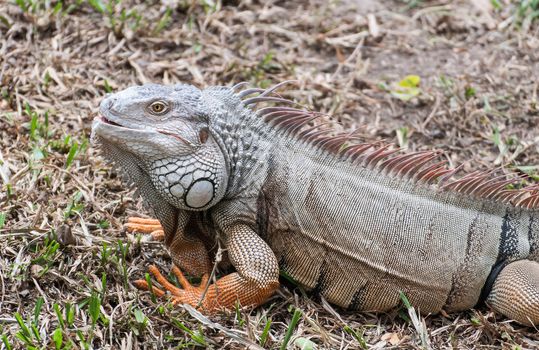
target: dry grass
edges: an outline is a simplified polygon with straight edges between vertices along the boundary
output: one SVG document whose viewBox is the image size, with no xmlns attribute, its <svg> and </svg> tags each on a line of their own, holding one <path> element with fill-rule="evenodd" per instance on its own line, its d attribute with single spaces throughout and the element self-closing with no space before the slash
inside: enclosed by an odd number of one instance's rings
<svg viewBox="0 0 539 350">
<path fill-rule="evenodd" d="M 87 142 L 97 105 L 106 92 L 149 81 L 169 83 L 186 82 L 201 86 L 246 81 L 263 86 L 287 79 L 299 79 L 300 85 L 288 95 L 314 108 L 337 115 L 346 126 L 365 125 L 364 137 L 389 139 L 411 149 L 448 149 L 452 163 L 465 163 L 465 170 L 505 165 L 536 174 L 539 163 L 539 114 L 537 98 L 539 67 L 539 28 L 533 20 L 538 1 L 511 3 L 507 1 L 322 1 L 280 2 L 229 1 L 215 6 L 212 1 L 151 0 L 144 2 L 117 0 L 112 7 L 99 7 L 108 1 L 65 1 L 60 8 L 57 1 L 32 0 L 0 1 L 0 252 L 0 348 L 181 348 L 204 347 L 233 349 L 260 346 L 279 349 L 290 329 L 289 348 L 309 340 L 326 349 L 389 348 L 539 348 L 537 331 L 497 317 L 486 308 L 457 314 L 430 316 L 411 322 L 406 310 L 377 315 L 346 312 L 309 299 L 299 289 L 285 288 L 262 308 L 219 314 L 208 319 L 193 310 L 152 301 L 148 293 L 140 293 L 129 283 L 133 278 L 143 276 L 149 263 L 170 267 L 170 259 L 160 243 L 147 243 L 122 231 L 122 224 L 128 214 L 147 213 Z M 406 102 L 395 96 L 394 84 L 410 73 L 421 76 L 420 90 L 407 90 L 404 94 L 417 95 Z"/>
</svg>

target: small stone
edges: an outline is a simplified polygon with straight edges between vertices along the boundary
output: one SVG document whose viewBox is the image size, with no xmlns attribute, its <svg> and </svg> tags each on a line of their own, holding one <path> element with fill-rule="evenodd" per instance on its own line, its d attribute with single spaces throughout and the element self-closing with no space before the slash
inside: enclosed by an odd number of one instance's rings
<svg viewBox="0 0 539 350">
<path fill-rule="evenodd" d="M 37 20 L 36 24 L 38 28 L 42 29 L 47 28 L 50 24 L 51 22 L 49 16 L 40 16 Z"/>
<path fill-rule="evenodd" d="M 62 246 L 77 245 L 78 241 L 77 237 L 72 233 L 71 227 L 65 224 L 59 227 L 56 232 L 56 238 L 57 242 L 61 244 Z"/>
<path fill-rule="evenodd" d="M 31 276 L 36 279 L 41 277 L 40 273 L 42 272 L 44 268 L 42 266 L 35 264 L 33 265 L 31 265 L 30 270 Z"/>
</svg>

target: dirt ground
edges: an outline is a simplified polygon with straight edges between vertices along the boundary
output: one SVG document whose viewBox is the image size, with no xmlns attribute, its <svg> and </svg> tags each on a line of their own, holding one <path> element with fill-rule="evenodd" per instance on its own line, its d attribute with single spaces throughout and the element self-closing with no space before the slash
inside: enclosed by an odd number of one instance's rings
<svg viewBox="0 0 539 350">
<path fill-rule="evenodd" d="M 367 140 L 386 139 L 410 150 L 443 149 L 453 165 L 464 163 L 464 172 L 503 166 L 507 171 L 525 172 L 539 180 L 539 112 L 538 99 L 539 57 L 538 1 L 318 1 L 258 1 L 166 0 L 159 1 L 97 0 L 0 0 L 0 349 L 69 348 L 119 349 L 166 348 L 278 348 L 288 340 L 288 348 L 349 349 L 385 348 L 526 349 L 539 348 L 539 333 L 496 315 L 486 307 L 448 315 L 426 315 L 414 324 L 405 309 L 379 315 L 347 312 L 314 299 L 297 288 L 285 287 L 263 307 L 225 312 L 210 317 L 151 298 L 148 292 L 139 292 L 130 283 L 134 278 L 144 278 L 148 264 L 154 263 L 168 271 L 172 263 L 161 243 L 126 234 L 122 225 L 128 215 L 149 214 L 89 142 L 90 127 L 100 101 L 106 93 L 144 82 L 189 83 L 200 87 L 244 81 L 263 87 L 288 79 L 299 80 L 283 94 L 311 108 L 332 114 L 348 128 L 362 126 L 361 133 Z"/>
</svg>

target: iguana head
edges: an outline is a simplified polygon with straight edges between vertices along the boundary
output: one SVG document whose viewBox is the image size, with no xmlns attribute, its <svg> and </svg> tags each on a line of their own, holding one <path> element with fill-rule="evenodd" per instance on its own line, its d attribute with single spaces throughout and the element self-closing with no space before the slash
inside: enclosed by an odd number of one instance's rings
<svg viewBox="0 0 539 350">
<path fill-rule="evenodd" d="M 205 105 L 201 102 L 202 92 L 193 86 L 185 85 L 166 86 L 154 84 L 148 84 L 141 86 L 134 86 L 109 96 L 103 100 L 100 106 L 100 115 L 94 121 L 92 132 L 92 139 L 100 144 L 105 156 L 116 162 L 140 188 L 140 181 L 150 181 L 153 186 L 168 203 L 178 209 L 193 210 L 204 210 L 215 204 L 223 197 L 226 190 L 229 172 L 224 153 L 210 130 Z"/>
</svg>

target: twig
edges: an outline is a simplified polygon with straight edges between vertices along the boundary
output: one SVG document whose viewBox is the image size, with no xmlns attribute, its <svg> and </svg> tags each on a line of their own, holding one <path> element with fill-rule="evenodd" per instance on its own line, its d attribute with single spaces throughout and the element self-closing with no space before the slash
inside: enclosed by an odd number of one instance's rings
<svg viewBox="0 0 539 350">
<path fill-rule="evenodd" d="M 242 337 L 240 333 L 224 327 L 210 320 L 199 312 L 195 308 L 188 304 L 182 304 L 181 307 L 183 307 L 190 315 L 203 324 L 211 328 L 216 329 L 222 332 L 227 336 L 235 340 L 246 347 L 246 349 L 264 350 L 263 348 L 249 340 Z"/>
<path fill-rule="evenodd" d="M 215 256 L 215 261 L 211 272 L 207 282 L 204 290 L 197 305 L 197 309 L 201 306 L 204 299 L 206 295 L 211 283 L 214 282 L 216 271 L 219 263 L 221 262 L 222 258 L 222 252 L 224 251 L 221 246 L 220 240 L 218 238 L 217 240 L 218 248 L 216 253 Z"/>
<path fill-rule="evenodd" d="M 110 315 L 109 332 L 109 339 L 111 346 L 113 343 L 113 324 L 114 324 L 113 320 L 113 316 L 117 309 L 122 306 L 131 304 L 136 300 L 128 300 L 130 301 L 126 301 L 119 304 L 115 307 L 114 308 Z"/>
<path fill-rule="evenodd" d="M 439 108 L 441 100 L 439 95 L 436 95 L 436 98 L 435 103 L 431 112 L 424 121 L 421 126 L 424 132 L 425 129 L 428 123 L 432 120 Z"/>
</svg>

